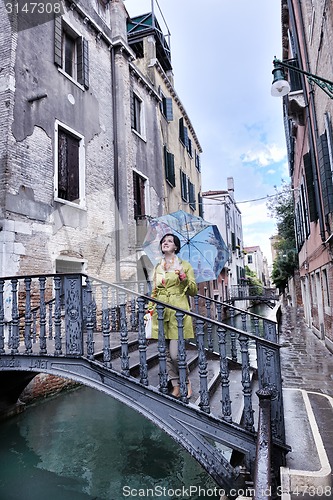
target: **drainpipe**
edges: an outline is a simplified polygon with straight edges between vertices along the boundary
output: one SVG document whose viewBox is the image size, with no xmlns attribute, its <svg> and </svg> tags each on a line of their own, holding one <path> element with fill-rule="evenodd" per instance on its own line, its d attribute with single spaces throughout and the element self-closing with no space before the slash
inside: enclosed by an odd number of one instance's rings
<svg viewBox="0 0 333 500">
<path fill-rule="evenodd" d="M 117 100 L 116 77 L 115 50 L 113 45 L 110 49 L 111 65 L 111 81 L 112 103 L 113 139 L 114 151 L 114 185 L 115 207 L 115 242 L 116 274 L 116 282 L 121 282 L 120 271 L 120 209 L 119 204 L 120 200 L 119 189 L 119 160 L 118 137 L 118 131 L 117 108 L 118 104 Z"/>
<path fill-rule="evenodd" d="M 325 231 L 319 187 L 319 183 L 317 171 L 317 160 L 315 154 L 315 150 L 313 134 L 311 123 L 313 123 L 313 127 L 315 131 L 316 138 L 318 138 L 318 128 L 315 110 L 315 106 L 313 94 L 314 93 L 310 92 L 310 103 L 306 92 L 304 92 L 306 107 L 306 118 L 309 125 L 309 132 L 310 154 L 312 159 L 311 163 L 312 167 L 314 182 L 314 187 L 316 203 L 318 210 L 318 215 L 321 239 L 325 241 Z M 288 0 L 288 9 L 291 16 L 293 28 L 295 35 L 299 32 L 296 29 L 296 24 L 293 7 L 293 0 Z M 306 41 L 306 36 L 303 17 L 301 7 L 301 0 L 298 0 L 298 11 L 301 22 L 302 35 L 302 39 Z M 304 50 L 306 61 L 306 70 L 310 73 L 310 68 L 306 44 L 304 42 Z M 298 35 L 295 39 L 297 47 L 297 53 L 301 54 Z M 313 116 L 313 121 L 311 121 L 311 116 L 309 106 L 310 104 Z M 302 74 L 303 84 L 304 88 L 304 77 Z"/>
</svg>

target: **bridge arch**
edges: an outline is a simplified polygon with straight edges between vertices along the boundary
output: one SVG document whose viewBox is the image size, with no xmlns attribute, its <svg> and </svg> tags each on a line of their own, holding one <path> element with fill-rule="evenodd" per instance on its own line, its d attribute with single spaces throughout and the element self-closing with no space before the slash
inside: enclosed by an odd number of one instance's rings
<svg viewBox="0 0 333 500">
<path fill-rule="evenodd" d="M 237 450 L 246 456 L 249 463 L 254 459 L 255 451 L 255 437 L 251 433 L 243 431 L 242 439 L 239 438 L 239 427 L 228 424 L 222 422 L 214 416 L 200 413 L 200 419 L 196 418 L 198 410 L 192 403 L 185 404 L 162 394 L 153 386 L 146 387 L 137 380 L 128 377 L 104 367 L 100 363 L 82 358 L 52 358 L 37 356 L 22 356 L 14 358 L 10 356 L 1 356 L 0 361 L 0 374 L 10 376 L 21 374 L 21 386 L 25 387 L 39 372 L 69 379 L 104 393 L 123 403 L 142 415 L 170 436 L 197 460 L 203 468 L 207 471 L 220 487 L 228 491 L 238 485 L 240 489 L 243 484 L 243 479 L 240 469 L 232 467 L 228 461 L 215 446 L 214 441 L 226 445 L 225 438 L 226 432 L 222 432 L 221 426 L 226 425 L 230 436 L 230 448 L 235 448 L 235 442 Z"/>
</svg>

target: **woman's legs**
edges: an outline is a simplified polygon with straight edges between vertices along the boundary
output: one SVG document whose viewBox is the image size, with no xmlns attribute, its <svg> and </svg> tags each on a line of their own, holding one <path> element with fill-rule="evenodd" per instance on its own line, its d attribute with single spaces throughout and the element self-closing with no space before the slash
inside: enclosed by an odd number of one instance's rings
<svg viewBox="0 0 333 500">
<path fill-rule="evenodd" d="M 172 394 L 179 397 L 179 387 L 180 383 L 179 379 L 178 358 L 178 339 L 171 339 L 166 341 L 166 346 L 167 368 L 169 379 L 172 385 L 173 389 Z M 192 393 L 192 390 L 188 379 L 189 371 L 186 366 L 186 376 L 188 387 L 188 397 L 190 397 Z"/>
</svg>

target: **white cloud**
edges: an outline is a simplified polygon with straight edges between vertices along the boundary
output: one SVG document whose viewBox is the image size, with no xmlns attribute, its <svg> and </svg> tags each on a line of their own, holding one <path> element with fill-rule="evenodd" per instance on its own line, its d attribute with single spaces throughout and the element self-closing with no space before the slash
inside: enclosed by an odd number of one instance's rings
<svg viewBox="0 0 333 500">
<path fill-rule="evenodd" d="M 278 146 L 274 144 L 270 145 L 266 145 L 260 149 L 255 150 L 251 150 L 244 154 L 242 158 L 242 162 L 249 163 L 255 162 L 262 167 L 265 167 L 273 164 L 278 163 L 285 159 L 286 155 L 286 148 L 282 146 Z"/>
</svg>

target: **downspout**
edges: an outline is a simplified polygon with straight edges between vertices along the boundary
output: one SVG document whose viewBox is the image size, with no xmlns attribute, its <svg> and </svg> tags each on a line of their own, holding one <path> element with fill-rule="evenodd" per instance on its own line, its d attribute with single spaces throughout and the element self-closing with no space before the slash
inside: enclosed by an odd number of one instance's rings
<svg viewBox="0 0 333 500">
<path fill-rule="evenodd" d="M 313 127 L 315 131 L 316 138 L 318 138 L 318 127 L 315 110 L 315 106 L 313 94 L 310 90 L 310 104 L 306 91 L 304 95 L 306 107 L 306 117 L 309 127 L 309 132 L 310 154 L 312 159 L 311 163 L 314 181 L 314 187 L 316 203 L 318 211 L 318 215 L 321 239 L 325 241 L 325 231 L 324 224 L 321 201 L 319 190 L 319 183 L 317 171 L 317 159 L 316 159 L 314 142 L 313 133 L 309 104 L 311 105 L 311 109 L 313 116 Z M 292 0 L 288 0 L 288 9 L 292 19 L 293 30 L 296 36 L 297 32 Z M 306 36 L 303 17 L 301 9 L 301 0 L 298 0 L 298 11 L 301 22 L 302 38 L 305 42 Z M 310 68 L 307 47 L 304 42 L 304 50 L 306 61 L 306 70 L 310 73 Z M 299 36 L 295 37 L 295 42 L 297 46 L 297 53 L 301 55 L 299 40 Z M 305 89 L 304 77 L 302 74 L 303 86 Z"/>
<path fill-rule="evenodd" d="M 120 200 L 119 189 L 119 160 L 118 137 L 117 103 L 116 82 L 116 77 L 115 50 L 113 44 L 110 48 L 111 66 L 111 81 L 112 103 L 113 139 L 114 161 L 114 185 L 115 207 L 115 242 L 116 274 L 116 282 L 121 282 L 120 269 L 120 209 L 119 204 Z"/>
</svg>

